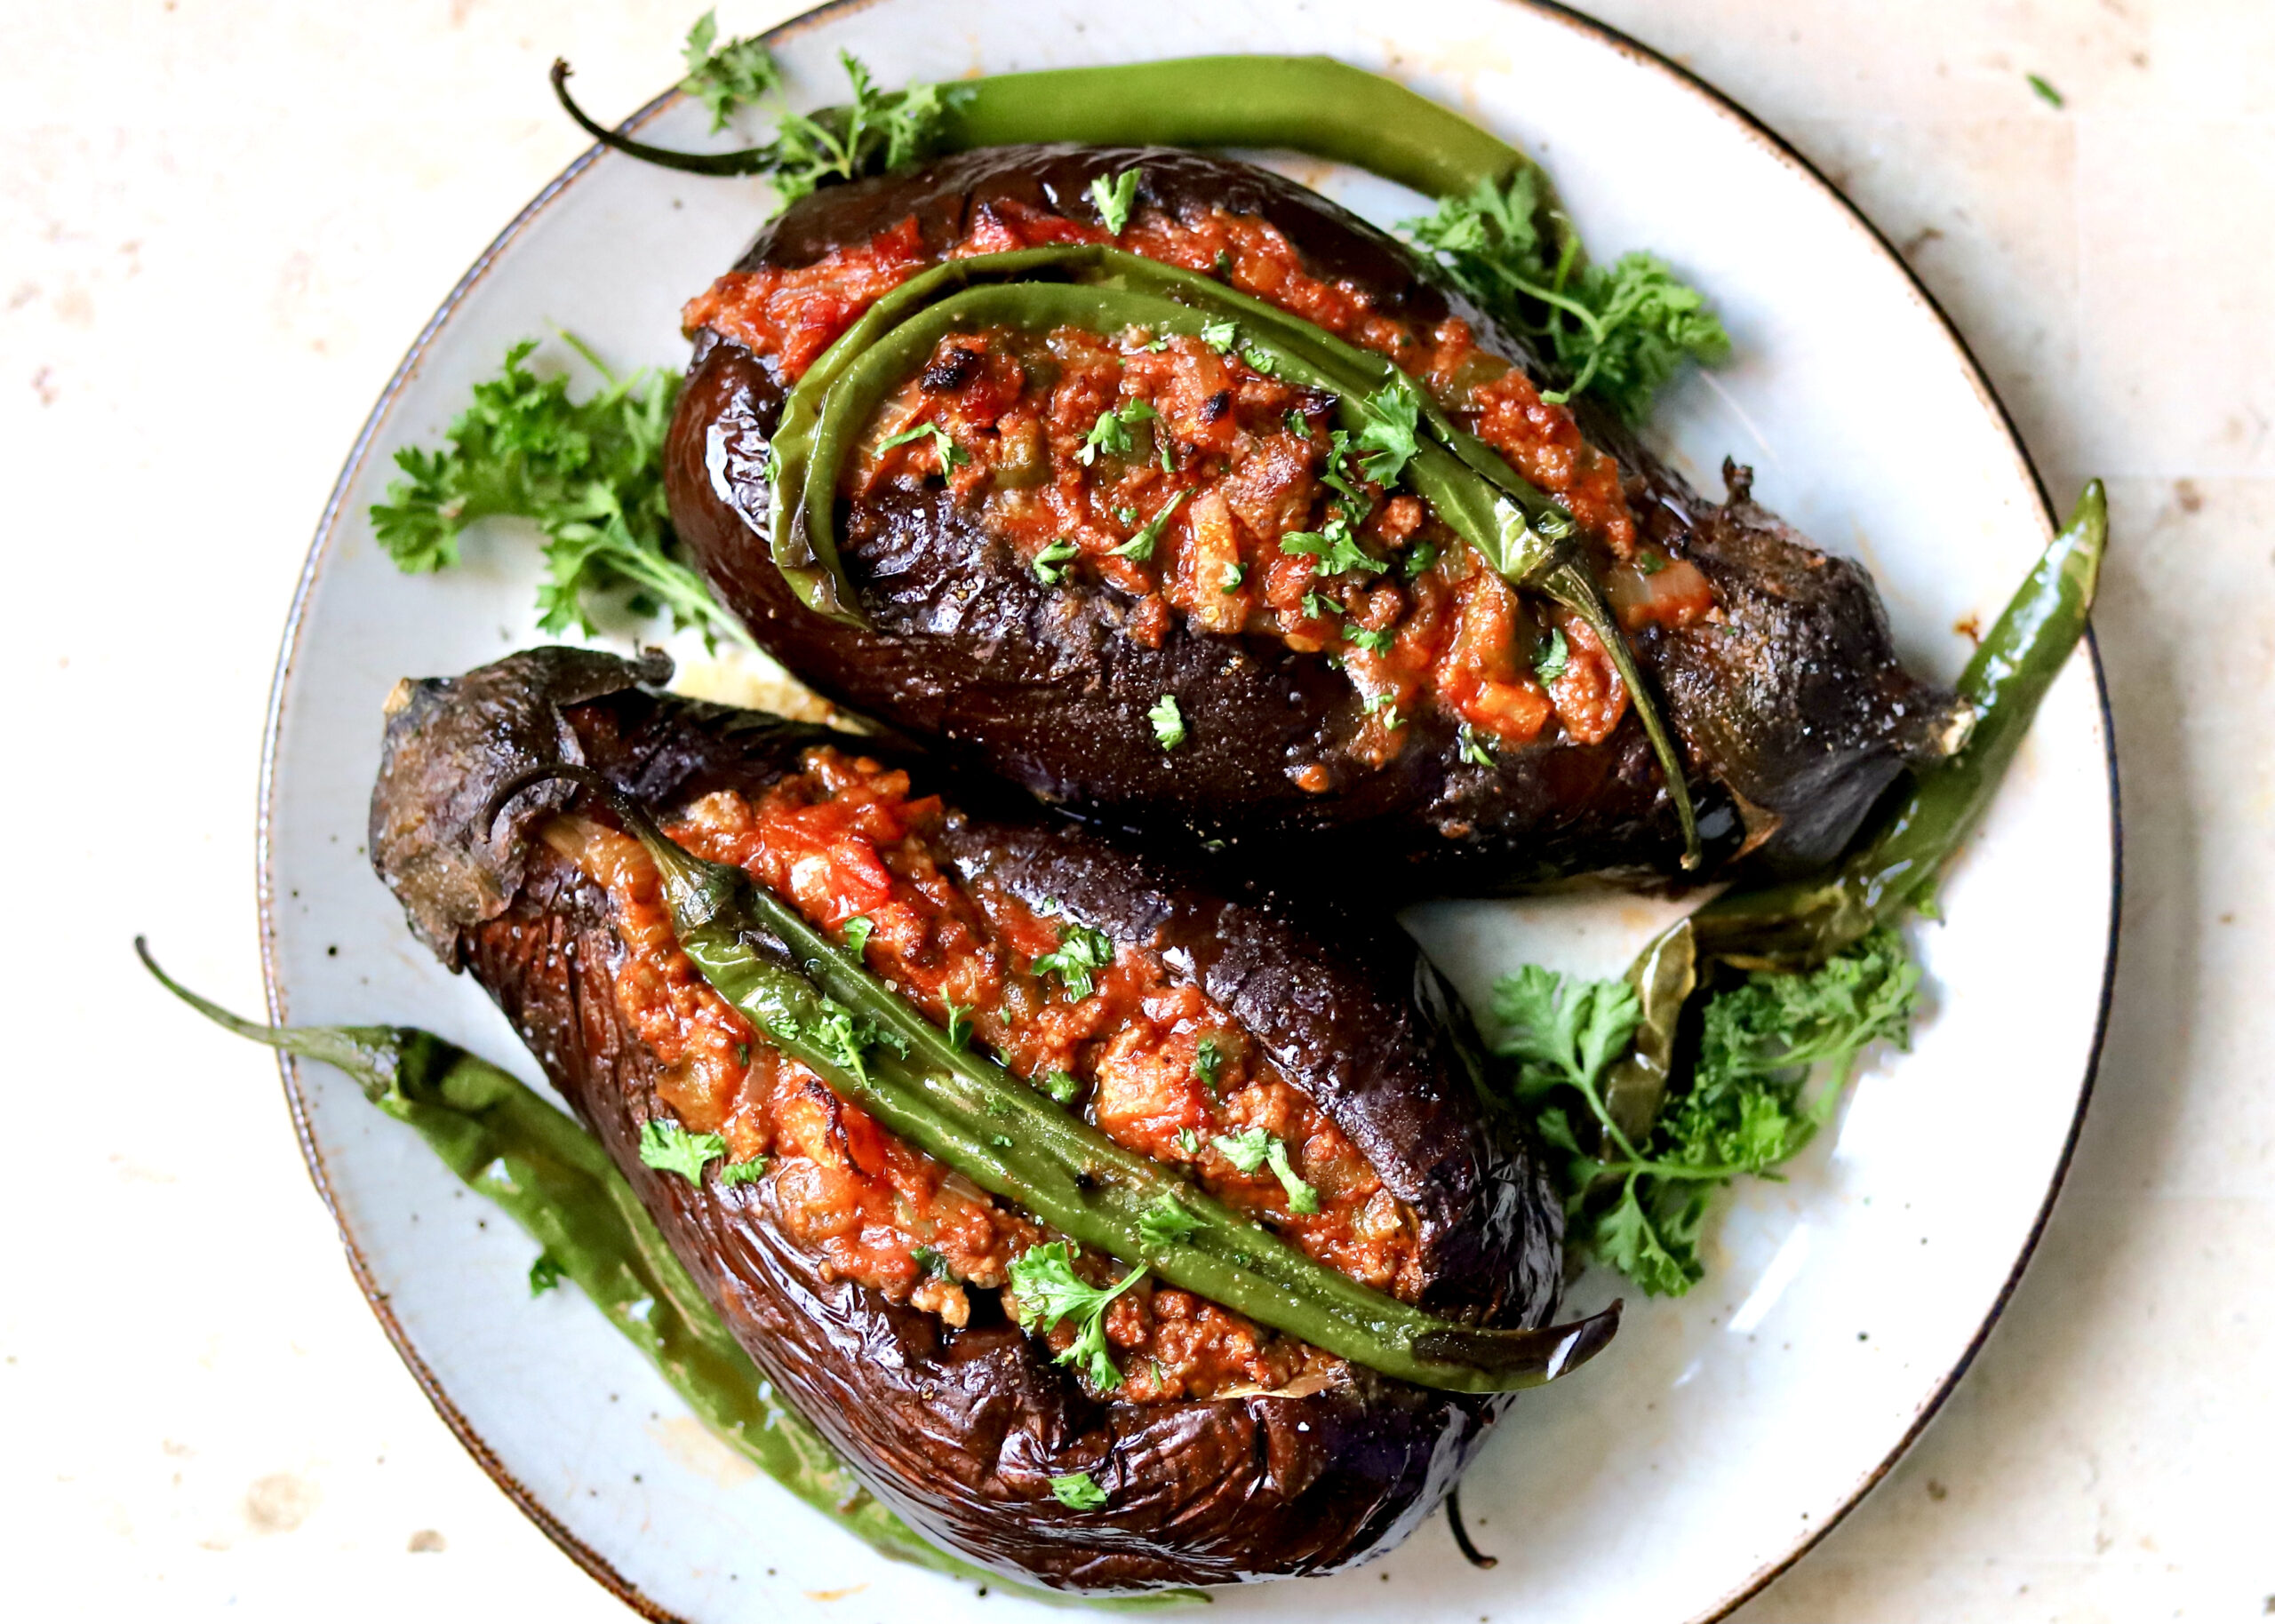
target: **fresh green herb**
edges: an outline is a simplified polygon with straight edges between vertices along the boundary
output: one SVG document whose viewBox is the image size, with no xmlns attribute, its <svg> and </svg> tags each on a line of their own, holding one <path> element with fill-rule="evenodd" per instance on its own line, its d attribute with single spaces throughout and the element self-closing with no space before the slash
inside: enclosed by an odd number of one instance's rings
<svg viewBox="0 0 2275 1624">
<path fill-rule="evenodd" d="M 857 955 L 863 954 L 874 931 L 874 923 L 867 916 L 857 915 L 846 919 L 842 927 L 842 939 L 849 951 Z"/>
<path fill-rule="evenodd" d="M 1061 1503 L 1073 1509 L 1088 1510 L 1099 1509 L 1107 1503 L 1107 1495 L 1088 1472 L 1079 1471 L 1051 1477 L 1050 1485 L 1053 1494 Z"/>
<path fill-rule="evenodd" d="M 1330 617 L 1339 617 L 1345 613 L 1342 604 L 1313 589 L 1306 592 L 1302 601 L 1302 609 L 1307 617 L 1322 619 Z"/>
<path fill-rule="evenodd" d="M 1242 563 L 1234 561 L 1225 564 L 1220 577 L 1219 589 L 1220 594 L 1228 595 L 1239 590 L 1245 579 L 1247 567 Z"/>
<path fill-rule="evenodd" d="M 1140 561 L 1150 561 L 1160 537 L 1168 523 L 1190 494 L 1190 490 L 1181 489 L 1173 494 L 1136 535 L 1127 542 L 1114 549 L 1116 553 Z"/>
<path fill-rule="evenodd" d="M 1680 1294 L 1702 1277 L 1698 1241 L 1713 1191 L 1741 1174 L 1762 1174 L 1797 1154 L 1832 1118 L 1862 1052 L 1873 1042 L 1905 1043 L 1920 977 L 1899 936 L 1883 927 L 1808 974 L 1760 973 L 1711 995 L 1704 1005 L 1698 1054 L 1687 1086 L 1672 1095 L 1640 1142 L 1623 1133 L 1608 1110 L 1601 1087 L 1608 1066 L 1629 1047 L 1641 1011 L 1635 991 L 1624 982 L 1582 982 L 1529 967 L 1496 983 L 1494 1012 L 1511 1029 L 1497 1052 L 1519 1063 L 1515 1094 L 1535 1108 L 1542 1138 L 1567 1155 L 1561 1178 L 1566 1193 L 1569 1244 L 1618 1269 L 1652 1294 Z M 1807 1096 L 1814 1068 L 1827 1071 L 1813 1099 Z"/>
<path fill-rule="evenodd" d="M 1201 1222 L 1172 1195 L 1163 1194 L 1157 1198 L 1139 1216 L 1140 1237 L 1149 1246 L 1162 1247 L 1187 1241 L 1201 1231 Z"/>
<path fill-rule="evenodd" d="M 1181 1152 L 1188 1157 L 1197 1157 L 1201 1149 L 1201 1141 L 1197 1133 L 1189 1127 L 1180 1129 L 1176 1136 L 1176 1142 Z"/>
<path fill-rule="evenodd" d="M 1156 445 L 1159 465 L 1164 474 L 1173 474 L 1176 470 L 1171 436 L 1164 431 L 1156 434 Z"/>
<path fill-rule="evenodd" d="M 1371 696 L 1366 700 L 1364 708 L 1370 712 L 1380 712 L 1384 714 L 1386 727 L 1393 729 L 1403 725 L 1404 719 L 1396 709 L 1396 694 L 1386 691 Z"/>
<path fill-rule="evenodd" d="M 708 1161 L 726 1156 L 727 1149 L 723 1137 L 715 1134 L 690 1134 L 682 1125 L 651 1118 L 643 1125 L 637 1145 L 641 1163 L 656 1170 L 678 1173 L 692 1185 L 700 1186 L 703 1169 Z"/>
<path fill-rule="evenodd" d="M 1316 1190 L 1299 1177 L 1292 1167 L 1288 1149 L 1282 1142 L 1273 1139 L 1267 1154 L 1267 1163 L 1283 1188 L 1291 1212 L 1304 1215 L 1314 1214 L 1320 1210 Z"/>
<path fill-rule="evenodd" d="M 1122 171 L 1110 184 L 1103 174 L 1094 178 L 1089 189 L 1090 196 L 1109 234 L 1118 237 L 1122 232 L 1135 203 L 1140 172 L 1135 169 Z"/>
<path fill-rule="evenodd" d="M 1382 573 L 1386 565 L 1364 553 L 1352 535 L 1348 525 L 1338 516 L 1319 532 L 1292 531 L 1281 535 L 1279 545 L 1282 553 L 1312 556 L 1315 575 L 1329 576 L 1354 569 L 1369 574 Z"/>
<path fill-rule="evenodd" d="M 1038 977 L 1054 974 L 1060 978 L 1072 1001 L 1078 1002 L 1091 996 L 1094 988 L 1092 972 L 1108 967 L 1114 960 L 1114 948 L 1112 940 L 1102 932 L 1071 922 L 1062 927 L 1057 951 L 1036 958 L 1030 967 Z"/>
<path fill-rule="evenodd" d="M 1231 1162 L 1237 1170 L 1244 1174 L 1253 1174 L 1264 1166 L 1275 1142 L 1265 1129 L 1256 1126 L 1238 1135 L 1218 1135 L 1210 1141 L 1213 1146 Z"/>
<path fill-rule="evenodd" d="M 1214 1038 L 1203 1036 L 1197 1043 L 1192 1069 L 1193 1076 L 1213 1093 L 1217 1087 L 1224 1059 L 1220 1047 Z"/>
<path fill-rule="evenodd" d="M 954 1281 L 955 1277 L 945 1255 L 934 1248 L 921 1246 L 912 1248 L 910 1255 L 913 1260 L 925 1274 L 940 1280 Z"/>
<path fill-rule="evenodd" d="M 1401 573 L 1404 578 L 1410 580 L 1417 578 L 1435 562 L 1439 555 L 1439 547 L 1435 541 L 1425 538 L 1414 544 L 1405 554 L 1401 565 Z"/>
<path fill-rule="evenodd" d="M 768 1165 L 767 1158 L 762 1156 L 741 1162 L 724 1163 L 714 1176 L 721 1186 L 732 1186 L 757 1182 L 764 1174 Z"/>
<path fill-rule="evenodd" d="M 1346 635 L 1353 645 L 1377 655 L 1388 651 L 1394 640 L 1394 633 L 1387 629 L 1377 630 L 1353 626 L 1346 628 Z"/>
<path fill-rule="evenodd" d="M 2054 108 L 2060 109 L 2065 107 L 2065 100 L 2062 93 L 2048 81 L 2040 75 L 2033 73 L 2026 76 L 2028 84 L 2040 99 Z"/>
<path fill-rule="evenodd" d="M 1401 371 L 1377 391 L 1355 399 L 1366 420 L 1351 442 L 1361 453 L 1360 468 L 1367 479 L 1387 489 L 1394 484 L 1409 462 L 1417 454 L 1420 402 L 1415 383 Z"/>
<path fill-rule="evenodd" d="M 1080 549 L 1068 539 L 1063 537 L 1048 543 L 1037 554 L 1032 563 L 1033 571 L 1038 579 L 1047 585 L 1058 585 L 1064 580 L 1065 564 L 1080 556 Z"/>
<path fill-rule="evenodd" d="M 1566 673 L 1569 663 L 1569 649 L 1568 641 L 1561 628 L 1553 628 L 1547 642 L 1536 656 L 1533 668 L 1543 684 L 1553 684 Z"/>
<path fill-rule="evenodd" d="M 1164 693 L 1146 714 L 1159 744 L 1165 752 L 1174 752 L 1186 740 L 1186 727 L 1175 696 Z"/>
<path fill-rule="evenodd" d="M 1083 444 L 1076 452 L 1076 459 L 1085 466 L 1091 466 L 1101 450 L 1114 456 L 1128 457 L 1136 450 L 1130 430 L 1156 418 L 1154 408 L 1143 400 L 1132 400 L 1101 414 L 1087 434 Z"/>
<path fill-rule="evenodd" d="M 1646 551 L 1639 551 L 1635 558 L 1636 564 L 1642 574 L 1647 577 L 1657 575 L 1667 567 L 1668 560 L 1656 553 Z"/>
<path fill-rule="evenodd" d="M 946 1019 L 943 1029 L 946 1040 L 951 1048 L 965 1048 L 972 1029 L 969 1017 L 977 1006 L 964 1007 L 951 1002 L 946 1004 Z"/>
<path fill-rule="evenodd" d="M 737 1063 L 746 1067 L 750 1064 L 751 1055 L 750 1044 L 739 1041 L 736 1046 Z"/>
<path fill-rule="evenodd" d="M 970 462 L 969 455 L 958 446 L 946 427 L 937 423 L 928 422 L 916 425 L 891 436 L 878 444 L 879 452 L 930 438 L 944 475 Z"/>
<path fill-rule="evenodd" d="M 1536 175 L 1521 170 L 1502 185 L 1485 179 L 1467 195 L 1444 199 L 1433 215 L 1401 226 L 1434 260 L 1445 277 L 1507 322 L 1546 342 L 1570 385 L 1542 398 L 1559 401 L 1589 391 L 1631 425 L 1641 422 L 1653 397 L 1688 360 L 1712 365 L 1728 354 L 1729 338 L 1701 294 L 1679 280 L 1664 263 L 1648 253 L 1631 252 L 1608 267 L 1579 265 L 1577 239 L 1567 233 L 1561 251 L 1542 233 L 1543 199 Z"/>
<path fill-rule="evenodd" d="M 1010 1285 L 1018 1302 L 1019 1323 L 1031 1333 L 1047 1332 L 1070 1318 L 1077 1323 L 1077 1338 L 1055 1361 L 1081 1368 L 1098 1389 L 1110 1390 L 1119 1386 L 1122 1379 L 1106 1341 L 1104 1321 L 1107 1306 L 1146 1275 L 1144 1267 L 1135 1269 L 1110 1288 L 1092 1287 L 1074 1272 L 1067 1242 L 1062 1240 L 1028 1249 L 1010 1264 Z"/>
<path fill-rule="evenodd" d="M 1080 1095 L 1082 1086 L 1079 1079 L 1062 1070 L 1052 1070 L 1043 1078 L 1039 1086 L 1048 1096 L 1061 1105 L 1071 1105 Z"/>
<path fill-rule="evenodd" d="M 680 385 L 675 374 L 659 369 L 615 377 L 581 341 L 564 334 L 564 340 L 602 375 L 604 387 L 583 402 L 571 401 L 566 377 L 540 378 L 523 365 L 538 346 L 533 339 L 512 346 L 499 375 L 475 385 L 472 403 L 452 424 L 439 451 L 404 447 L 395 457 L 403 474 L 370 510 L 375 537 L 400 569 L 409 573 L 434 572 L 459 562 L 460 538 L 470 526 L 487 517 L 516 517 L 533 521 L 543 533 L 547 575 L 537 594 L 542 631 L 597 633 L 590 605 L 602 593 L 636 595 L 670 610 L 675 622 L 752 646 L 746 632 L 715 601 L 701 577 L 677 560 L 661 476 L 661 448 Z"/>
<path fill-rule="evenodd" d="M 781 1021 L 773 1028 L 773 1035 L 785 1041 L 803 1041 L 820 1050 L 823 1055 L 866 1082 L 868 1077 L 866 1054 L 882 1044 L 905 1057 L 908 1052 L 907 1039 L 831 1000 L 822 999 L 818 1016 L 799 1022 Z"/>
<path fill-rule="evenodd" d="M 1458 731 L 1459 754 L 1464 761 L 1479 767 L 1490 768 L 1496 764 L 1496 758 L 1472 724 L 1463 723 Z"/>
<path fill-rule="evenodd" d="M 1219 249 L 1216 254 L 1211 267 L 1212 274 L 1220 278 L 1229 279 L 1235 267 L 1233 258 L 1227 250 Z"/>
<path fill-rule="evenodd" d="M 1115 508 L 1114 512 L 1117 521 L 1125 526 L 1137 525 L 1139 516 L 1136 507 L 1125 506 Z"/>
<path fill-rule="evenodd" d="M 1241 358 L 1252 370 L 1266 377 L 1275 376 L 1277 369 L 1277 362 L 1269 352 L 1252 346 L 1243 350 Z"/>
<path fill-rule="evenodd" d="M 865 66 L 848 52 L 839 55 L 850 83 L 850 101 L 813 115 L 786 111 L 777 124 L 767 169 L 781 202 L 786 205 L 826 184 L 897 170 L 930 155 L 937 148 L 946 114 L 970 99 L 969 90 L 914 82 L 897 93 L 878 92 Z"/>
<path fill-rule="evenodd" d="M 677 87 L 706 106 L 713 115 L 712 131 L 725 130 L 733 113 L 781 87 L 781 72 L 765 44 L 757 37 L 740 38 L 713 50 L 717 37 L 715 11 L 707 11 L 692 25 L 682 49 L 688 73 Z"/>
<path fill-rule="evenodd" d="M 1300 412 L 1291 409 L 1286 412 L 1284 420 L 1289 432 L 1297 437 L 1309 439 L 1312 426 Z"/>
<path fill-rule="evenodd" d="M 531 1297 L 535 1298 L 557 1288 L 565 1275 L 564 1267 L 549 1252 L 540 1251 L 530 1266 L 527 1276 Z"/>
<path fill-rule="evenodd" d="M 1229 354 L 1239 343 L 1239 330 L 1236 322 L 1229 319 L 1205 322 L 1201 330 L 1201 340 L 1218 354 Z M 1292 420 L 1300 422 L 1293 411 L 1289 414 Z"/>
</svg>

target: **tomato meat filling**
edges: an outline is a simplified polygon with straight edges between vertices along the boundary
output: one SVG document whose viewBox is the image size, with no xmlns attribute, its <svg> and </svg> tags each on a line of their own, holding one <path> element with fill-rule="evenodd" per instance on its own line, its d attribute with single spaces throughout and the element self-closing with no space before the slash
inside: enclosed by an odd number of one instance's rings
<svg viewBox="0 0 2275 1624">
<path fill-rule="evenodd" d="M 670 833 L 698 856 L 741 866 L 818 926 L 841 935 L 861 919 L 866 964 L 938 1023 L 954 1019 L 1013 1071 L 1056 1092 L 1117 1143 L 1187 1170 L 1204 1189 L 1329 1266 L 1409 1301 L 1421 1290 L 1414 1220 L 1345 1135 L 1198 987 L 1175 978 L 1154 951 L 1110 943 L 1055 908 L 1042 912 L 985 878 L 967 885 L 956 880 L 938 842 L 954 816 L 936 797 L 911 798 L 906 774 L 826 746 L 809 752 L 803 770 L 751 797 L 722 791 L 698 801 Z M 653 864 L 631 838 L 586 818 L 555 817 L 542 837 L 609 892 L 623 950 L 612 975 L 619 1007 L 659 1062 L 658 1094 L 688 1131 L 722 1134 L 731 1163 L 765 1162 L 758 1190 L 785 1236 L 834 1278 L 852 1279 L 961 1326 L 1009 1286 L 1010 1262 L 1054 1234 L 898 1138 L 764 1039 L 705 982 L 678 947 Z M 1211 1397 L 1233 1389 L 1281 1389 L 1332 1374 L 1337 1360 L 1151 1278 L 1109 1306 L 1105 1328 L 1122 1377 L 1115 1396 L 1138 1401 Z M 1103 1285 L 1120 1272 L 1104 1258 L 1077 1265 Z M 1046 1340 L 1064 1349 L 1076 1330 L 1063 1323 Z"/>
</svg>

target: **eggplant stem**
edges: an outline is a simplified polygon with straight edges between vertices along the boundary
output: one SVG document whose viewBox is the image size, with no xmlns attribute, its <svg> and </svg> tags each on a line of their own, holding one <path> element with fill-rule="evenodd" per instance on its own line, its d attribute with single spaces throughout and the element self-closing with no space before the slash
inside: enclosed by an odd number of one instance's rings
<svg viewBox="0 0 2275 1624">
<path fill-rule="evenodd" d="M 1473 1542 L 1465 1526 L 1459 1500 L 1459 1488 L 1457 1484 L 1448 1492 L 1445 1503 L 1451 1536 L 1462 1556 L 1472 1566 L 1482 1570 L 1489 1570 L 1497 1566 L 1498 1557 L 1482 1553 Z"/>
</svg>

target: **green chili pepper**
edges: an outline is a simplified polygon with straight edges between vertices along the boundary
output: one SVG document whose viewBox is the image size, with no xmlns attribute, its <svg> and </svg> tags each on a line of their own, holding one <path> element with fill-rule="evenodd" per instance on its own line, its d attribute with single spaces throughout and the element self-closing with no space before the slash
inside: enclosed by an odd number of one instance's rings
<svg viewBox="0 0 2275 1624">
<path fill-rule="evenodd" d="M 1392 79 L 1322 56 L 1225 55 L 992 76 L 958 82 L 933 151 L 1035 142 L 1293 150 L 1365 170 L 1435 198 L 1466 193 L 1482 179 L 1503 185 L 1521 170 L 1536 174 L 1560 249 L 1572 233 L 1543 171 L 1520 150 Z M 633 140 L 589 119 L 567 94 L 567 65 L 555 61 L 551 80 L 563 107 L 595 141 L 641 160 L 690 172 L 719 176 L 766 174 L 781 162 L 773 144 L 723 154 L 680 153 Z M 843 109 L 825 109 L 813 116 L 826 126 Z"/>
<path fill-rule="evenodd" d="M 563 764 L 535 768 L 507 783 L 491 800 L 491 814 L 537 782 L 565 777 L 601 795 L 657 864 L 680 946 L 706 981 L 771 1042 L 904 1140 L 1086 1246 L 1152 1269 L 1159 1278 L 1365 1366 L 1429 1387 L 1474 1392 L 1520 1390 L 1552 1381 L 1592 1357 L 1616 1330 L 1618 1305 L 1587 1320 L 1543 1330 L 1481 1329 L 1431 1317 L 1319 1263 L 1153 1161 L 1118 1144 L 995 1062 L 948 1041 L 939 1029 L 845 950 L 740 869 L 702 860 L 671 840 L 629 796 L 589 769 Z M 1144 1217 L 1165 1196 L 1196 1219 L 1191 1233 L 1171 1238 Z"/>
<path fill-rule="evenodd" d="M 179 985 L 158 967 L 139 936 L 135 947 L 153 977 L 188 1005 L 231 1032 L 296 1055 L 332 1064 L 355 1080 L 371 1103 L 414 1129 L 466 1185 L 505 1210 L 651 1364 L 714 1434 L 793 1493 L 885 1556 L 964 1579 L 1050 1600 L 1056 1594 L 1013 1586 L 934 1547 L 875 1499 L 830 1445 L 796 1410 L 779 1401 L 672 1252 L 631 1187 L 591 1134 L 507 1072 L 430 1033 L 406 1026 L 275 1028 L 243 1019 Z"/>
<path fill-rule="evenodd" d="M 1976 720 L 1966 742 L 1950 759 L 1916 773 L 1910 785 L 1840 863 L 1824 874 L 1770 888 L 1726 893 L 1691 916 L 1699 955 L 1747 969 L 1811 968 L 1916 903 L 1984 813 L 2041 700 L 2082 635 L 2094 601 L 2108 536 L 2104 488 L 2095 480 L 2086 486 L 2069 520 L 1978 647 L 1955 687 L 1975 709 Z"/>
<path fill-rule="evenodd" d="M 1592 578 L 1572 553 L 1578 529 L 1569 511 L 1516 472 L 1497 450 L 1463 428 L 1392 363 L 1283 310 L 1198 274 L 1101 244 L 1041 248 L 954 260 L 921 273 L 878 300 L 818 359 L 790 393 L 773 443 L 779 460 L 773 491 L 771 551 L 786 580 L 811 608 L 858 624 L 862 617 L 837 563 L 834 515 L 841 468 L 875 409 L 953 332 L 1002 325 L 1037 334 L 1065 325 L 1108 335 L 1134 326 L 1198 338 L 1229 317 L 1278 377 L 1336 394 L 1340 420 L 1353 432 L 1366 426 L 1361 400 L 1392 387 L 1409 389 L 1427 434 L 1405 471 L 1417 493 L 1514 585 L 1539 590 L 1590 625 L 1627 689 L 1661 768 L 1685 839 L 1685 867 L 1696 867 L 1703 854 L 1685 768 L 1656 701 Z"/>
</svg>

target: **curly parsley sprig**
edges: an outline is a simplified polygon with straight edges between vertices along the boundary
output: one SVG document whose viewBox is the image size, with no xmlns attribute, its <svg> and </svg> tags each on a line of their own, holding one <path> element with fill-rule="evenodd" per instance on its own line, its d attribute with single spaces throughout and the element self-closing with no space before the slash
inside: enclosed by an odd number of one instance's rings
<svg viewBox="0 0 2275 1624">
<path fill-rule="evenodd" d="M 1829 1122 L 1864 1051 L 1874 1043 L 1906 1044 L 1920 975 L 1897 933 L 1881 927 L 1811 973 L 1756 973 L 1706 999 L 1698 1049 L 1687 1087 L 1672 1093 L 1647 1133 L 1623 1133 L 1603 1095 L 1607 1071 L 1631 1047 L 1642 1010 L 1636 991 L 1624 981 L 1585 981 L 1529 966 L 1496 983 L 1493 1011 L 1507 1030 L 1495 1052 L 1516 1063 L 1515 1096 L 1531 1107 L 1541 1138 L 1565 1155 L 1559 1171 L 1568 1211 L 1568 1244 L 1621 1270 L 1652 1295 L 1681 1295 L 1704 1275 L 1698 1243 L 1713 1193 L 1742 1174 L 1772 1176 Z"/>
<path fill-rule="evenodd" d="M 530 520 L 543 532 L 546 577 L 539 590 L 539 628 L 549 633 L 597 631 L 591 611 L 596 601 L 614 594 L 636 614 L 669 611 L 675 623 L 756 647 L 694 571 L 675 557 L 661 469 L 661 448 L 680 386 L 676 373 L 651 368 L 619 378 L 581 340 L 564 333 L 563 340 L 601 374 L 604 386 L 582 401 L 572 400 L 566 375 L 540 376 L 525 364 L 539 346 L 532 338 L 512 346 L 499 374 L 475 385 L 471 404 L 451 425 L 439 450 L 406 446 L 395 455 L 403 474 L 370 511 L 375 537 L 398 567 L 409 573 L 431 573 L 459 563 L 464 532 L 482 519 L 503 517 Z"/>
<path fill-rule="evenodd" d="M 1563 231 L 1560 247 L 1539 230 L 1543 200 L 1537 176 L 1520 169 L 1503 185 L 1482 179 L 1467 194 L 1442 199 L 1434 213 L 1401 225 L 1449 280 L 1509 325 L 1542 341 L 1569 380 L 1564 388 L 1542 397 L 1560 403 L 1582 392 L 1592 394 L 1631 426 L 1643 420 L 1656 394 L 1688 360 L 1712 365 L 1728 356 L 1729 336 L 1700 292 L 1682 282 L 1664 261 L 1648 252 L 1630 252 L 1609 267 L 1580 264 L 1577 235 Z"/>
</svg>

